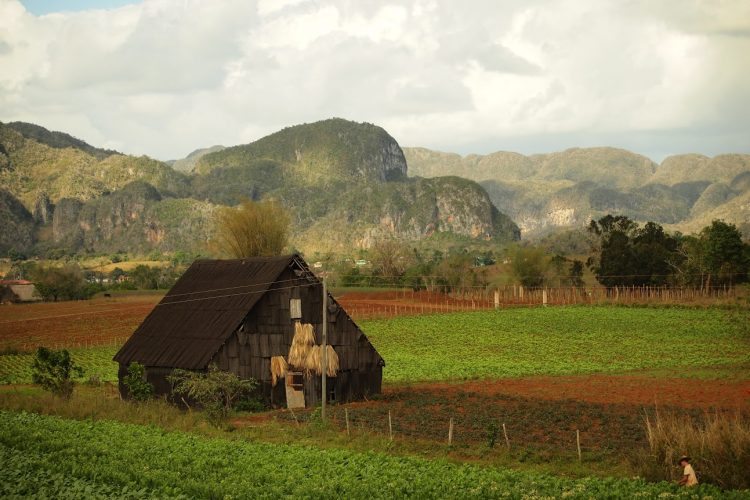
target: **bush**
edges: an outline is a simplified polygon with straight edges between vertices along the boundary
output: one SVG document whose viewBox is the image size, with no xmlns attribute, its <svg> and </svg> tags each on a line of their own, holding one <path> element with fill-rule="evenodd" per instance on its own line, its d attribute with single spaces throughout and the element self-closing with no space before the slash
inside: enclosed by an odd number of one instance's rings
<svg viewBox="0 0 750 500">
<path fill-rule="evenodd" d="M 197 372 L 179 369 L 174 370 L 166 379 L 173 385 L 172 394 L 195 402 L 203 408 L 209 423 L 220 428 L 226 421 L 236 401 L 252 393 L 257 386 L 257 382 L 253 379 L 244 380 L 232 373 L 219 370 L 216 365 L 210 365 L 207 372 Z"/>
<path fill-rule="evenodd" d="M 145 372 L 145 367 L 137 362 L 133 362 L 128 367 L 128 373 L 123 379 L 123 383 L 127 389 L 129 397 L 136 401 L 147 401 L 153 394 L 154 390 L 153 385 L 146 381 Z"/>
<path fill-rule="evenodd" d="M 75 382 L 73 378 L 74 375 L 79 377 L 83 376 L 83 369 L 75 364 L 67 350 L 51 350 L 41 346 L 37 351 L 34 358 L 32 366 L 32 379 L 34 383 L 42 386 L 42 388 L 66 399 L 72 395 Z"/>
<path fill-rule="evenodd" d="M 649 447 L 636 454 L 633 458 L 635 468 L 646 479 L 657 481 L 662 480 L 674 481 L 681 478 L 682 474 L 677 461 L 681 455 L 689 455 L 701 482 L 712 483 L 726 489 L 745 489 L 750 487 L 750 421 L 741 415 L 715 414 L 707 414 L 699 421 L 683 416 L 657 413 L 656 417 L 652 420 L 647 417 L 645 423 Z"/>
<path fill-rule="evenodd" d="M 251 397 L 246 397 L 235 402 L 233 406 L 234 411 L 243 412 L 259 412 L 267 410 L 266 406 L 260 399 Z"/>
</svg>

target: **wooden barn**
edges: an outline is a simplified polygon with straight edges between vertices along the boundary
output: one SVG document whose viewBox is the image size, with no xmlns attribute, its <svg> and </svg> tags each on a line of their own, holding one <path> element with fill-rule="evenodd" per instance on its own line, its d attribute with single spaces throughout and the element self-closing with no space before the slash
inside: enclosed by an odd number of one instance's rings
<svg viewBox="0 0 750 500">
<path fill-rule="evenodd" d="M 127 396 L 122 380 L 130 363 L 137 362 L 145 366 L 147 378 L 158 394 L 169 394 L 171 389 L 166 377 L 176 368 L 204 371 L 213 364 L 242 378 L 252 378 L 259 381 L 263 399 L 275 406 L 315 406 L 321 401 L 321 378 L 316 364 L 319 360 L 323 314 L 323 286 L 299 255 L 235 260 L 199 260 L 193 263 L 113 358 L 119 365 L 120 392 Z M 383 360 L 364 334 L 332 296 L 327 294 L 327 342 L 330 360 L 327 383 L 328 401 L 347 402 L 381 391 Z"/>
</svg>

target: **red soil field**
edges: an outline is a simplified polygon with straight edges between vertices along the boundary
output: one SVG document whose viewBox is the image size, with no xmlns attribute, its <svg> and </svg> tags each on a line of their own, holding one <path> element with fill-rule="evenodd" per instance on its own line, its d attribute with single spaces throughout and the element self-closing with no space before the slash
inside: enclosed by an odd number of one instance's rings
<svg viewBox="0 0 750 500">
<path fill-rule="evenodd" d="M 330 412 L 332 422 L 342 430 L 346 429 L 344 407 L 347 411 L 352 429 L 389 434 L 388 419 L 390 413 L 395 436 L 400 438 L 421 439 L 442 443 L 446 441 L 450 419 L 455 423 L 454 438 L 456 444 L 486 443 L 492 425 L 496 430 L 506 423 L 512 448 L 534 450 L 542 454 L 549 453 L 574 455 L 576 430 L 580 431 L 583 451 L 608 454 L 628 453 L 635 447 L 646 446 L 645 419 L 647 415 L 653 419 L 658 407 L 658 412 L 682 415 L 687 418 L 700 419 L 708 410 L 750 416 L 750 381 L 733 381 L 653 378 L 644 376 L 593 375 L 562 377 L 539 377 L 446 384 L 435 383 L 393 386 L 385 386 L 383 394 L 366 401 L 332 406 Z M 295 417 L 285 410 L 279 410 L 270 417 L 290 423 L 294 417 L 305 421 L 311 414 L 310 410 L 297 412 Z M 502 430 L 498 430 L 498 446 L 504 446 Z"/>
<path fill-rule="evenodd" d="M 66 347 L 71 348 L 104 345 L 119 344 L 129 337 L 137 326 L 160 299 L 160 295 L 138 295 L 120 298 L 79 301 L 0 306 L 0 350 L 32 351 L 39 346 L 58 348 Z"/>
<path fill-rule="evenodd" d="M 434 383 L 409 385 L 409 390 L 438 392 L 444 395 L 455 395 L 459 393 L 474 393 L 489 397 L 501 395 L 507 395 L 554 401 L 571 400 L 602 404 L 617 404 L 638 405 L 646 407 L 662 406 L 705 409 L 714 408 L 733 410 L 750 411 L 750 381 L 689 379 L 685 378 L 658 378 L 634 375 L 607 375 L 596 374 L 580 376 L 537 377 L 439 384 Z M 386 387 L 385 393 L 401 390 L 401 388 Z"/>
</svg>

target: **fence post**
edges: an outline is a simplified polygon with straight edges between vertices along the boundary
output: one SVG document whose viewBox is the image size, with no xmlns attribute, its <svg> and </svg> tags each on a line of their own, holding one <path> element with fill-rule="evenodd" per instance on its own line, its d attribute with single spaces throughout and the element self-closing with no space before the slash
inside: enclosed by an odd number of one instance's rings
<svg viewBox="0 0 750 500">
<path fill-rule="evenodd" d="M 494 292 L 494 307 L 497 311 L 499 309 L 500 301 L 500 296 L 499 291 L 497 288 Z"/>
<path fill-rule="evenodd" d="M 389 432 L 389 436 L 391 442 L 393 439 L 392 419 L 391 415 L 391 411 L 389 409 L 388 414 L 388 418 Z"/>
</svg>

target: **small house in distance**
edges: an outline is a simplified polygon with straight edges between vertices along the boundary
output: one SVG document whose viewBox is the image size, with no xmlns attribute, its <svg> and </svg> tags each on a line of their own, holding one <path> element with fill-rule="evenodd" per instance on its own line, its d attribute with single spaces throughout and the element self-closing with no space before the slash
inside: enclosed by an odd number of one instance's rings
<svg viewBox="0 0 750 500">
<path fill-rule="evenodd" d="M 264 400 L 275 406 L 314 406 L 321 401 L 321 378 L 308 366 L 297 366 L 287 361 L 300 358 L 300 333 L 306 333 L 310 351 L 320 350 L 323 315 L 323 286 L 299 255 L 233 260 L 199 260 L 194 262 L 137 329 L 113 358 L 119 365 L 120 392 L 125 396 L 127 391 L 122 382 L 130 363 L 137 362 L 145 366 L 147 379 L 154 387 L 156 394 L 168 394 L 172 388 L 166 378 L 175 368 L 203 371 L 213 364 L 242 378 L 257 379 Z M 328 401 L 347 402 L 381 391 L 383 360 L 364 334 L 329 293 L 327 297 L 327 341 L 333 361 L 327 384 Z M 293 343 L 296 351 L 290 356 Z"/>
<path fill-rule="evenodd" d="M 25 280 L 0 280 L 0 303 L 11 303 L 40 301 L 41 297 L 36 293 L 36 287 L 32 282 Z"/>
</svg>

